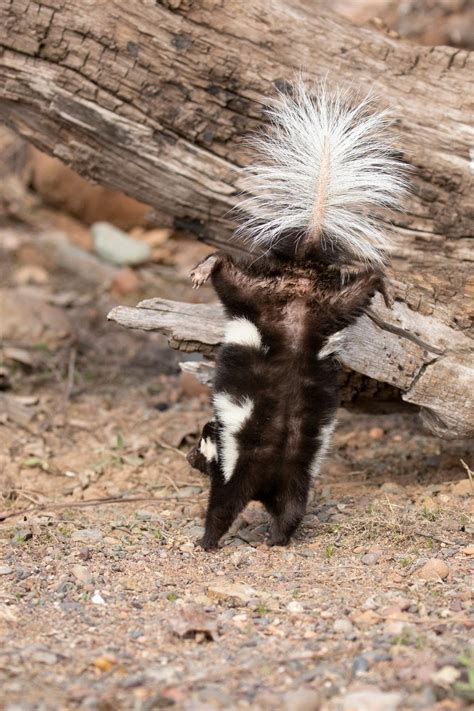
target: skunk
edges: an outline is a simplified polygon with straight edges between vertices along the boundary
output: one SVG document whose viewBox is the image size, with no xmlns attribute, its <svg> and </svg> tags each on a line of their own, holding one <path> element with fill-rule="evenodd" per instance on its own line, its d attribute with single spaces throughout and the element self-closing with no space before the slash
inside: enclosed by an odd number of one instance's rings
<svg viewBox="0 0 474 711">
<path fill-rule="evenodd" d="M 202 545 L 205 550 L 216 548 L 221 537 L 250 500 L 262 501 L 272 518 L 270 545 L 286 545 L 304 516 L 310 488 L 329 449 L 339 400 L 337 352 L 346 336 L 344 330 L 362 314 L 377 290 L 386 296 L 383 274 L 392 242 L 379 214 L 382 208 L 396 208 L 407 188 L 406 169 L 392 143 L 387 112 L 375 110 L 371 98 L 356 99 L 353 94 L 322 85 L 312 93 L 300 81 L 268 111 L 271 127 L 253 141 L 260 159 L 244 171 L 246 196 L 239 207 L 244 216 L 235 234 L 252 248 L 248 258 L 238 261 L 223 251 L 212 254 L 195 267 L 190 276 L 196 289 L 210 278 L 228 319 L 217 361 L 213 393 L 214 419 L 206 425 L 196 448 L 187 456 L 192 465 L 210 475 L 210 492 Z"/>
</svg>

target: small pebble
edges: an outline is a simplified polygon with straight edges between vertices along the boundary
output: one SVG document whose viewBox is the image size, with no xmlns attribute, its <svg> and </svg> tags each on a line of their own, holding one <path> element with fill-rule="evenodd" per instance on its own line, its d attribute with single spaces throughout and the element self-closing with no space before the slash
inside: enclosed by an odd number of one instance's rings
<svg viewBox="0 0 474 711">
<path fill-rule="evenodd" d="M 382 438 L 383 437 L 385 433 L 382 427 L 374 427 L 369 430 L 369 434 L 370 438 L 374 440 L 378 440 Z"/>
<path fill-rule="evenodd" d="M 443 560 L 432 558 L 427 561 L 417 572 L 418 577 L 424 580 L 438 580 L 447 578 L 449 574 L 449 568 Z"/>
<path fill-rule="evenodd" d="M 381 555 L 382 554 L 373 552 L 374 553 L 368 553 L 363 556 L 362 556 L 361 560 L 364 565 L 374 565 L 378 563 L 381 557 Z"/>
<path fill-rule="evenodd" d="M 337 699 L 338 704 L 336 708 L 341 711 L 396 711 L 399 707 L 402 701 L 402 694 L 398 692 L 385 692 L 375 688 L 370 689 L 350 692 Z"/>
<path fill-rule="evenodd" d="M 303 605 L 299 602 L 295 600 L 289 602 L 286 607 L 289 612 L 294 613 L 303 613 L 304 609 Z"/>
<path fill-rule="evenodd" d="M 14 572 L 14 570 L 12 567 L 6 566 L 0 566 L 0 575 L 8 575 Z"/>
<path fill-rule="evenodd" d="M 71 567 L 71 572 L 76 579 L 81 583 L 85 585 L 89 585 L 92 581 L 92 577 L 87 567 L 78 564 Z"/>
<path fill-rule="evenodd" d="M 96 529 L 82 529 L 72 533 L 71 540 L 80 542 L 89 543 L 97 542 L 102 540 L 103 536 L 100 530 Z"/>
<path fill-rule="evenodd" d="M 355 675 L 364 673 L 369 670 L 369 664 L 367 659 L 363 655 L 359 655 L 354 658 L 352 665 L 352 673 Z"/>
<path fill-rule="evenodd" d="M 453 666 L 444 666 L 439 670 L 431 675 L 431 681 L 438 686 L 449 688 L 454 682 L 458 680 L 461 675 L 461 673 L 458 669 Z"/>
<path fill-rule="evenodd" d="M 283 707 L 284 711 L 316 711 L 320 705 L 320 697 L 318 693 L 311 689 L 300 688 L 300 689 L 286 693 L 284 698 Z"/>
<path fill-rule="evenodd" d="M 404 488 L 400 485 L 394 482 L 393 482 L 387 481 L 389 482 L 384 482 L 384 483 L 381 487 L 381 491 L 382 491 L 386 493 L 396 494 L 400 494 L 404 493 Z"/>
<path fill-rule="evenodd" d="M 91 602 L 94 604 L 101 605 L 106 605 L 105 601 L 101 595 L 99 591 L 96 590 L 91 598 Z"/>
<path fill-rule="evenodd" d="M 29 658 L 31 661 L 49 665 L 54 665 L 57 661 L 57 656 L 53 653 L 46 650 L 39 650 L 32 652 Z"/>
<path fill-rule="evenodd" d="M 336 619 L 333 625 L 333 630 L 339 633 L 348 634 L 353 631 L 353 626 L 350 620 L 346 618 L 340 618 Z"/>
</svg>

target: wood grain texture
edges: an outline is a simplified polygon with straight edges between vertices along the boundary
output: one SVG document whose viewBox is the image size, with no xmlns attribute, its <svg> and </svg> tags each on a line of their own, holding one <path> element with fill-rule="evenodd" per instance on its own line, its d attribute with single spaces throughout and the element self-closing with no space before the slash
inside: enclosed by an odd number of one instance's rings
<svg viewBox="0 0 474 711">
<path fill-rule="evenodd" d="M 474 365 L 470 351 L 470 339 L 442 325 L 437 331 L 430 328 L 432 317 L 415 314 L 415 322 L 410 322 L 410 311 L 403 302 L 396 301 L 392 309 L 388 309 L 381 298 L 375 297 L 370 311 L 346 330 L 347 336 L 340 352 L 340 358 L 343 366 L 401 391 L 402 401 L 419 406 L 426 424 L 436 433 L 445 437 L 470 437 L 474 430 L 474 405 L 472 397 L 472 384 L 474 380 Z M 197 351 L 212 357 L 223 338 L 225 319 L 221 304 L 191 304 L 158 299 L 142 301 L 136 308 L 119 306 L 110 311 L 108 318 L 127 328 L 159 331 L 167 335 L 170 346 L 186 352 Z M 351 400 L 354 389 L 352 382 L 346 387 L 345 400 Z M 199 366 L 189 364 L 185 369 L 201 374 Z M 206 367 L 203 382 L 209 383 L 210 375 Z"/>
<path fill-rule="evenodd" d="M 420 47 L 352 26 L 340 18 L 320 14 L 318 3 L 305 0 L 257 0 L 244 4 L 236 0 L 145 0 L 141 3 L 95 0 L 0 0 L 0 116 L 43 150 L 57 156 L 90 179 L 123 191 L 153 206 L 173 224 L 194 232 L 197 237 L 220 246 L 228 245 L 234 226 L 231 209 L 237 202 L 241 181 L 238 168 L 250 160 L 243 138 L 261 125 L 263 108 L 303 66 L 307 80 L 327 75 L 333 81 L 375 91 L 398 118 L 399 147 L 413 167 L 413 192 L 403 213 L 395 217 L 396 244 L 391 285 L 400 306 L 385 321 L 386 329 L 373 320 L 368 334 L 356 337 L 349 361 L 357 371 L 400 387 L 404 397 L 432 412 L 431 426 L 440 433 L 456 437 L 472 432 L 472 321 L 474 293 L 472 234 L 474 203 L 472 159 L 474 91 L 474 56 L 465 50 L 443 47 Z M 205 345 L 198 338 L 184 343 Z"/>
</svg>

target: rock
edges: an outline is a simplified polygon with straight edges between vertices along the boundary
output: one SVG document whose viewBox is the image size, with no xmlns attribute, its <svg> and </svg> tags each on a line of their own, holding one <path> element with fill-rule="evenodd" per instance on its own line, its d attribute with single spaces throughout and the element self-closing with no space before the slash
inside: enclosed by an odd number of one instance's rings
<svg viewBox="0 0 474 711">
<path fill-rule="evenodd" d="M 453 666 L 448 665 L 443 667 L 431 675 L 431 681 L 438 686 L 444 687 L 445 688 L 449 687 L 456 681 L 461 677 L 461 673 L 458 669 Z"/>
<path fill-rule="evenodd" d="M 85 546 L 79 550 L 79 558 L 84 561 L 85 561 L 89 560 L 91 556 L 90 553 L 90 549 L 86 546 Z"/>
<path fill-rule="evenodd" d="M 92 184 L 77 174 L 63 162 L 37 150 L 31 146 L 32 183 L 36 193 L 40 195 L 45 204 L 49 204 L 77 217 L 85 223 L 90 224 L 99 220 L 107 220 L 125 229 L 144 223 L 151 208 L 124 194 L 106 187 Z"/>
<path fill-rule="evenodd" d="M 380 616 L 372 610 L 366 610 L 366 611 L 354 614 L 352 620 L 358 628 L 363 629 L 371 627 L 379 623 L 381 620 Z"/>
<path fill-rule="evenodd" d="M 384 626 L 384 633 L 388 635 L 398 637 L 407 632 L 408 629 L 410 629 L 407 625 L 406 621 L 400 620 L 392 620 L 387 622 Z"/>
<path fill-rule="evenodd" d="M 474 554 L 474 545 L 470 545 L 472 546 L 466 546 L 462 551 L 464 555 L 469 556 L 473 556 Z"/>
<path fill-rule="evenodd" d="M 353 631 L 353 625 L 348 618 L 340 618 L 336 619 L 333 625 L 333 630 L 338 633 L 349 634 Z"/>
<path fill-rule="evenodd" d="M 361 562 L 365 565 L 374 565 L 378 563 L 382 554 L 375 552 L 372 553 L 368 553 L 363 556 L 362 555 Z"/>
<path fill-rule="evenodd" d="M 252 587 L 243 583 L 217 583 L 215 584 L 211 584 L 208 588 L 208 596 L 221 600 L 231 600 L 233 601 L 247 603 L 251 600 L 264 596 L 264 594 Z"/>
<path fill-rule="evenodd" d="M 73 334 L 73 330 L 70 321 L 62 309 L 52 306 L 40 298 L 37 293 L 33 294 L 25 289 L 8 289 L 0 289 L 0 342 L 12 341 L 18 346 L 25 345 L 29 346 L 39 344 L 50 346 L 54 346 Z"/>
<path fill-rule="evenodd" d="M 133 265 L 137 265 L 148 261 L 151 255 L 151 249 L 149 245 L 144 242 L 129 237 L 128 234 L 106 222 L 97 222 L 92 225 L 91 230 L 94 242 L 94 247 L 97 254 L 103 259 L 119 266 Z"/>
<path fill-rule="evenodd" d="M 447 519 L 441 522 L 441 527 L 443 530 L 452 531 L 457 531 L 461 530 L 462 526 L 463 525 L 454 519 Z"/>
<path fill-rule="evenodd" d="M 404 494 L 405 492 L 404 488 L 400 485 L 394 482 L 385 482 L 384 483 L 381 487 L 381 491 L 386 492 L 384 493 L 399 494 Z"/>
<path fill-rule="evenodd" d="M 334 711 L 396 711 L 400 706 L 402 699 L 402 694 L 397 692 L 386 692 L 373 688 L 350 692 L 339 698 L 334 700 Z"/>
<path fill-rule="evenodd" d="M 111 283 L 112 289 L 116 294 L 122 295 L 126 295 L 137 292 L 140 287 L 140 280 L 136 273 L 130 267 L 124 267 L 118 271 L 113 278 Z"/>
<path fill-rule="evenodd" d="M 114 656 L 110 655 L 103 655 L 96 658 L 93 663 L 95 668 L 99 671 L 104 672 L 110 672 L 115 665 L 117 660 Z"/>
<path fill-rule="evenodd" d="M 452 493 L 458 496 L 468 496 L 474 494 L 474 487 L 470 480 L 471 479 L 465 479 L 461 480 L 452 486 Z"/>
<path fill-rule="evenodd" d="M 188 529 L 187 530 L 187 534 L 193 538 L 199 538 L 203 536 L 206 529 L 202 526 L 194 525 L 196 526 L 192 526 Z"/>
<path fill-rule="evenodd" d="M 166 228 L 156 228 L 148 231 L 140 230 L 132 230 L 130 234 L 136 239 L 144 242 L 153 248 L 161 247 L 169 240 L 173 233 L 173 229 L 164 227 Z"/>
<path fill-rule="evenodd" d="M 187 553 L 191 553 L 194 552 L 195 548 L 194 544 L 190 542 L 186 542 L 180 546 L 180 551 Z"/>
<path fill-rule="evenodd" d="M 46 270 L 41 266 L 32 264 L 30 265 L 25 265 L 17 269 L 14 274 L 14 282 L 20 286 L 31 284 L 36 285 L 46 285 L 49 281 L 49 276 Z"/>
<path fill-rule="evenodd" d="M 106 603 L 105 601 L 98 590 L 96 590 L 91 598 L 91 602 L 94 604 L 99 605 L 105 605 Z"/>
<path fill-rule="evenodd" d="M 379 427 L 374 427 L 369 430 L 369 434 L 370 438 L 374 440 L 378 440 L 382 438 L 384 436 L 385 432 L 383 428 Z"/>
<path fill-rule="evenodd" d="M 449 568 L 443 560 L 432 558 L 427 561 L 420 569 L 416 571 L 417 576 L 424 580 L 438 580 L 447 578 L 449 574 Z"/>
<path fill-rule="evenodd" d="M 295 600 L 294 600 L 287 604 L 286 609 L 291 613 L 297 614 L 299 613 L 303 613 L 304 609 L 303 605 L 299 602 Z"/>
<path fill-rule="evenodd" d="M 56 664 L 57 660 L 58 660 L 56 654 L 52 653 L 47 650 L 39 649 L 33 651 L 29 656 L 29 660 L 39 663 L 43 664 L 50 665 Z"/>
<path fill-rule="evenodd" d="M 200 636 L 212 641 L 218 638 L 217 621 L 208 613 L 203 608 L 193 604 L 184 606 L 178 609 L 173 615 L 169 622 L 170 628 L 175 635 L 181 638 L 193 638 Z"/>
<path fill-rule="evenodd" d="M 283 702 L 283 708 L 287 711 L 317 711 L 320 706 L 320 698 L 318 693 L 312 689 L 304 688 L 300 688 L 300 689 L 286 693 Z"/>
<path fill-rule="evenodd" d="M 12 567 L 8 566 L 0 566 L 0 576 L 3 575 L 8 575 L 14 572 L 14 570 Z"/>
<path fill-rule="evenodd" d="M 72 566 L 71 571 L 73 575 L 78 581 L 84 585 L 90 585 L 92 582 L 92 577 L 87 567 L 77 564 Z"/>
<path fill-rule="evenodd" d="M 367 659 L 363 655 L 359 655 L 354 658 L 351 669 L 353 674 L 356 675 L 364 673 L 369 670 L 369 664 Z"/>
<path fill-rule="evenodd" d="M 103 535 L 100 530 L 96 529 L 82 529 L 74 532 L 71 536 L 71 540 L 74 541 L 86 543 L 92 543 L 97 542 L 102 540 Z"/>
</svg>

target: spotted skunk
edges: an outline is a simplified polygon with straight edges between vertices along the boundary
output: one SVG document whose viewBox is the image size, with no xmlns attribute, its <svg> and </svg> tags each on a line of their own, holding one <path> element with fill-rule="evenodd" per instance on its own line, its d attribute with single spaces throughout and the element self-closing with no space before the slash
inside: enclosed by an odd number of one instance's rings
<svg viewBox="0 0 474 711">
<path fill-rule="evenodd" d="M 300 84 L 295 84 L 291 92 L 280 96 L 278 105 L 269 111 L 271 130 L 254 140 L 261 160 L 247 170 L 246 187 L 249 196 L 240 204 L 246 215 L 236 234 L 261 251 L 239 262 L 228 254 L 216 251 L 197 266 L 190 275 L 196 288 L 210 278 L 228 318 L 223 344 L 218 354 L 213 397 L 214 419 L 205 426 L 198 446 L 188 456 L 191 465 L 210 474 L 210 491 L 204 536 L 200 544 L 207 550 L 217 547 L 219 540 L 250 499 L 262 502 L 272 517 L 270 545 L 286 545 L 304 516 L 310 487 L 328 450 L 338 407 L 338 365 L 334 357 L 345 336 L 344 329 L 360 316 L 377 290 L 385 294 L 383 277 L 390 241 L 376 212 L 381 208 L 395 208 L 406 188 L 405 170 L 387 132 L 390 122 L 385 112 L 375 112 L 370 98 L 356 99 L 347 93 L 322 86 L 313 94 Z"/>
</svg>

